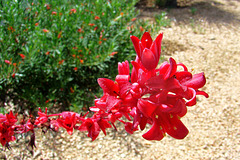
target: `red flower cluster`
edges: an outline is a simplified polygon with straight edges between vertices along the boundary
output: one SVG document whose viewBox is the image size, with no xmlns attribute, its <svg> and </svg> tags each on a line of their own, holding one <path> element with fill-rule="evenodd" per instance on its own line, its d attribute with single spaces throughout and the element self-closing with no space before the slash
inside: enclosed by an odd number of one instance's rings
<svg viewBox="0 0 240 160">
<path fill-rule="evenodd" d="M 208 94 L 199 90 L 205 85 L 206 81 L 204 73 L 194 74 L 190 73 L 185 65 L 181 63 L 177 63 L 173 58 L 169 58 L 169 62 L 164 62 L 161 66 L 157 68 L 161 52 L 162 33 L 157 36 L 156 40 L 153 41 L 149 33 L 146 31 L 140 41 L 135 35 L 130 37 L 133 43 L 137 56 L 135 60 L 130 63 L 134 66 L 131 73 L 128 61 L 118 63 L 118 74 L 114 81 L 106 78 L 99 78 L 98 83 L 103 90 L 103 97 L 95 99 L 95 105 L 89 108 L 94 112 L 93 116 L 88 118 L 84 115 L 72 112 L 64 112 L 56 114 L 47 115 L 47 108 L 44 113 L 39 108 L 38 116 L 35 121 L 32 117 L 28 121 L 23 120 L 19 125 L 14 125 L 17 121 L 16 117 L 11 113 L 4 115 L 0 114 L 0 141 L 3 146 L 9 142 L 15 140 L 14 133 L 19 133 L 34 132 L 34 128 L 42 128 L 45 133 L 48 130 L 57 131 L 60 127 L 65 128 L 70 136 L 73 132 L 73 130 L 88 131 L 88 136 L 95 140 L 101 131 L 106 135 L 106 129 L 113 126 L 116 130 L 115 122 L 120 120 L 125 126 L 125 130 L 130 134 L 139 129 L 143 130 L 148 123 L 152 127 L 142 137 L 148 140 L 160 140 L 164 137 L 166 133 L 177 139 L 183 139 L 188 134 L 188 130 L 180 120 L 187 112 L 187 106 L 192 106 L 196 104 L 196 95 L 203 95 L 208 98 Z M 33 133 L 30 143 L 32 146 L 36 146 L 34 142 L 35 138 Z M 183 69 L 178 70 L 179 67 Z"/>
<path fill-rule="evenodd" d="M 0 144 L 1 142 L 2 146 L 4 146 L 8 147 L 9 146 L 8 142 L 13 141 L 15 140 L 14 133 L 14 126 L 17 121 L 16 115 L 14 116 L 12 112 L 12 111 L 8 114 L 4 114 L 6 115 L 0 114 Z"/>
</svg>

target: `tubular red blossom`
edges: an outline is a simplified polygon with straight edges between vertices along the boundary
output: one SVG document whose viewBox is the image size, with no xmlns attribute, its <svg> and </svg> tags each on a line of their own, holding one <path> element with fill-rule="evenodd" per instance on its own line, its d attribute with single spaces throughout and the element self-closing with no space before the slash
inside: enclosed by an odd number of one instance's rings
<svg viewBox="0 0 240 160">
<path fill-rule="evenodd" d="M 59 119 L 58 117 L 57 121 L 60 127 L 62 127 L 66 129 L 69 135 L 72 135 L 73 131 L 73 129 L 74 129 L 77 122 L 77 118 L 78 118 L 81 116 L 73 112 L 63 112 L 59 115 Z"/>
<path fill-rule="evenodd" d="M 87 118 L 78 129 L 78 130 L 83 131 L 88 131 L 88 137 L 92 138 L 92 142 L 93 141 L 96 139 L 100 132 L 100 128 L 97 122 L 96 122 L 92 119 L 91 118 Z"/>
<path fill-rule="evenodd" d="M 49 117 L 47 114 L 47 108 L 45 108 L 45 113 L 43 113 L 40 107 L 38 113 L 39 117 L 36 118 L 34 125 L 37 125 L 38 127 L 43 126 L 47 125 L 45 124 L 49 122 L 48 116 Z"/>
<path fill-rule="evenodd" d="M 118 69 L 119 75 L 129 75 L 130 71 L 129 70 L 129 65 L 128 61 L 127 61 L 120 63 L 119 61 L 118 64 Z"/>
<path fill-rule="evenodd" d="M 144 67 L 148 70 L 152 70 L 156 68 L 158 64 L 160 58 L 161 52 L 161 43 L 163 34 L 161 33 L 158 35 L 155 41 L 153 41 L 149 33 L 147 32 L 145 32 L 140 41 L 137 37 L 133 36 L 130 36 L 136 52 L 140 60 Z"/>
</svg>

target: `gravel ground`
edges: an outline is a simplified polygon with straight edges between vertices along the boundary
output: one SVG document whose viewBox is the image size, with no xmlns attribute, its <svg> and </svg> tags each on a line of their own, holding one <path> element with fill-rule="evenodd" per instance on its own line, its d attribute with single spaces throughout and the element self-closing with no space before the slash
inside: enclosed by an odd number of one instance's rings
<svg viewBox="0 0 240 160">
<path fill-rule="evenodd" d="M 211 96 L 207 99 L 199 96 L 197 105 L 187 109 L 188 113 L 182 120 L 189 130 L 189 135 L 183 140 L 176 140 L 167 135 L 162 141 L 149 141 L 145 140 L 140 136 L 147 131 L 137 132 L 133 136 L 126 133 L 119 124 L 119 131 L 108 130 L 109 134 L 105 136 L 101 133 L 99 137 L 93 142 L 83 133 L 75 132 L 71 137 L 64 131 L 61 133 L 50 133 L 44 134 L 37 132 L 36 148 L 32 157 L 24 144 L 25 138 L 20 138 L 20 143 L 11 143 L 12 147 L 12 151 L 2 151 L 3 156 L 5 156 L 9 159 L 108 159 L 143 159 L 143 160 L 156 159 L 240 159 L 240 73 L 240 1 L 238 0 L 197 0 L 193 5 L 197 10 L 194 16 L 191 12 L 190 8 L 174 9 L 169 10 L 169 16 L 173 21 L 171 27 L 162 29 L 161 32 L 164 32 L 163 45 L 163 54 L 167 60 L 171 56 L 178 62 L 182 62 L 196 73 L 204 71 L 208 82 L 203 89 Z M 161 11 L 156 9 L 151 12 L 147 11 L 142 11 L 142 17 L 151 19 L 152 14 Z"/>
</svg>

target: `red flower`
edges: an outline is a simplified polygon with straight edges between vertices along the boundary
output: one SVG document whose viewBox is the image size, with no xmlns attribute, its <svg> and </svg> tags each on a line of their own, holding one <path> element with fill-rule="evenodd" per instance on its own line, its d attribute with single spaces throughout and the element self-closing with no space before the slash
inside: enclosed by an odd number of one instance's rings
<svg viewBox="0 0 240 160">
<path fill-rule="evenodd" d="M 94 26 L 96 24 L 92 23 L 87 24 L 90 26 Z"/>
<path fill-rule="evenodd" d="M 23 54 L 19 54 L 23 60 L 24 58 L 25 60 L 25 55 Z"/>
<path fill-rule="evenodd" d="M 66 129 L 69 135 L 72 135 L 73 131 L 74 128 L 80 115 L 77 114 L 73 112 L 63 112 L 59 115 L 59 119 L 58 117 L 57 121 L 60 127 L 62 127 Z"/>
<path fill-rule="evenodd" d="M 57 15 L 57 12 L 53 11 L 51 14 L 53 15 Z"/>
<path fill-rule="evenodd" d="M 132 18 L 131 21 L 134 21 L 138 18 Z"/>
<path fill-rule="evenodd" d="M 45 4 L 46 9 L 49 10 L 51 9 L 49 4 Z"/>
<path fill-rule="evenodd" d="M 84 32 L 83 31 L 82 28 L 79 28 L 78 31 L 80 33 Z"/>
<path fill-rule="evenodd" d="M 62 63 L 66 60 L 60 60 L 59 63 L 59 65 L 64 64 Z"/>
<path fill-rule="evenodd" d="M 92 142 L 93 141 L 96 139 L 100 132 L 100 128 L 98 124 L 94 119 L 88 118 L 85 120 L 84 121 L 78 129 L 78 130 L 83 131 L 88 131 L 88 137 L 92 138 Z"/>
<path fill-rule="evenodd" d="M 72 13 L 76 13 L 76 9 L 71 9 L 69 14 L 71 15 Z"/>
<path fill-rule="evenodd" d="M 119 52 L 113 52 L 109 55 L 112 56 L 113 56 Z"/>
<path fill-rule="evenodd" d="M 73 93 L 74 93 L 74 89 L 71 87 L 70 88 L 70 92 Z"/>
<path fill-rule="evenodd" d="M 93 19 L 97 20 L 101 18 L 99 16 L 94 16 L 96 17 Z"/>
<path fill-rule="evenodd" d="M 158 64 L 161 52 L 161 43 L 163 34 L 162 33 L 158 35 L 155 41 L 152 41 L 152 39 L 149 33 L 147 32 L 145 32 L 140 41 L 137 37 L 133 36 L 130 36 L 130 37 L 132 41 L 136 52 L 143 66 L 148 70 L 152 70 L 156 68 Z"/>
<path fill-rule="evenodd" d="M 5 115 L 1 114 L 0 115 L 0 143 L 4 146 L 8 144 L 8 142 L 13 141 L 15 140 L 14 133 L 14 126 L 17 121 L 17 117 L 13 115 L 12 111 L 10 111 L 10 113 Z"/>
<path fill-rule="evenodd" d="M 47 108 L 45 108 L 45 112 L 42 112 L 41 108 L 39 108 L 38 115 L 38 116 L 35 121 L 34 125 L 36 125 L 40 127 L 41 126 L 49 126 L 48 122 L 49 122 L 48 116 L 49 117 L 47 114 Z"/>
<path fill-rule="evenodd" d="M 5 63 L 10 64 L 12 63 L 8 60 L 5 60 Z"/>
<path fill-rule="evenodd" d="M 45 33 L 48 33 L 50 31 L 46 29 L 43 29 L 44 34 Z"/>
<path fill-rule="evenodd" d="M 57 38 L 60 39 L 62 34 L 62 31 L 60 31 Z"/>
<path fill-rule="evenodd" d="M 13 141 L 17 138 L 14 137 L 14 129 L 11 127 L 7 126 L 4 124 L 0 123 L 0 142 L 2 145 L 3 146 L 7 145 L 8 143 L 9 142 Z"/>
</svg>

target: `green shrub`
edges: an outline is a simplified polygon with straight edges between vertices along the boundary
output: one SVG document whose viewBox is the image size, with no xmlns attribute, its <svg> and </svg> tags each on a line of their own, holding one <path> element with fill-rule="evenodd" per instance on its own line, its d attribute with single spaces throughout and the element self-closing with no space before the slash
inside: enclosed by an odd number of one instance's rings
<svg viewBox="0 0 240 160">
<path fill-rule="evenodd" d="M 130 34 L 140 37 L 143 31 L 152 28 L 146 22 L 140 21 L 134 21 L 134 17 L 138 14 L 134 7 L 138 0 L 125 0 L 121 1 L 117 0 L 63 0 L 59 1 L 33 0 L 24 0 L 18 1 L 2 0 L 0 4 L 0 90 L 0 98 L 2 102 L 11 101 L 22 109 L 24 106 L 32 110 L 37 107 L 61 106 L 63 111 L 70 108 L 73 110 L 79 109 L 79 107 L 88 106 L 93 103 L 93 96 L 98 94 L 98 86 L 96 79 L 100 77 L 106 77 L 111 78 L 117 74 L 116 68 L 117 62 L 132 58 L 134 50 L 129 38 Z"/>
</svg>

